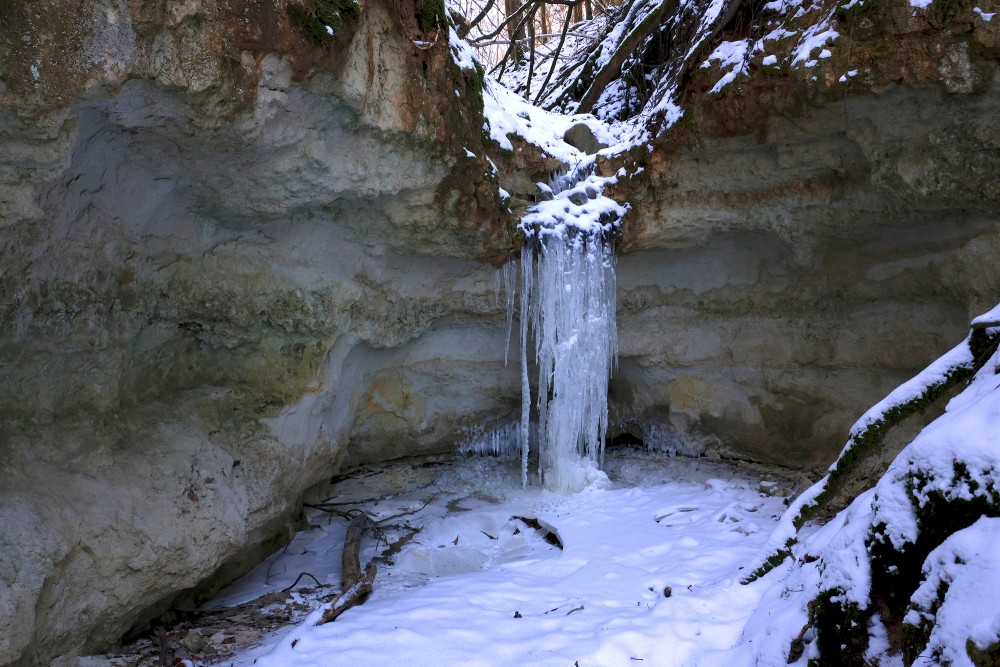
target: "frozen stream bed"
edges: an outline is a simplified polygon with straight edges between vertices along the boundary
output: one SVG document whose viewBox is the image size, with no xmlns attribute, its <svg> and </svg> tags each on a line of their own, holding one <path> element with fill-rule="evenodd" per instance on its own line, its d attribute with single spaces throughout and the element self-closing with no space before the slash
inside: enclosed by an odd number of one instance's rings
<svg viewBox="0 0 1000 667">
<path fill-rule="evenodd" d="M 521 489 L 519 462 L 479 457 L 389 465 L 332 483 L 332 500 L 308 509 L 308 529 L 205 607 L 226 616 L 225 609 L 257 598 L 256 612 L 281 618 L 253 641 L 220 622 L 211 627 L 175 630 L 172 639 L 192 648 L 193 659 L 229 665 L 561 665 L 732 665 L 747 657 L 740 635 L 763 590 L 757 585 L 740 585 L 741 570 L 761 548 L 785 508 L 789 483 L 764 471 L 700 459 L 672 458 L 635 449 L 609 449 L 605 468 L 612 483 L 606 488 L 590 488 L 573 495 L 560 495 L 533 487 Z M 347 515 L 360 508 L 378 522 L 377 538 L 363 541 L 362 564 L 374 557 L 378 572 L 371 598 L 330 623 L 316 626 L 324 600 L 338 592 Z M 230 650 L 214 655 L 213 643 L 229 642 Z M 298 578 L 297 588 L 282 594 Z"/>
</svg>

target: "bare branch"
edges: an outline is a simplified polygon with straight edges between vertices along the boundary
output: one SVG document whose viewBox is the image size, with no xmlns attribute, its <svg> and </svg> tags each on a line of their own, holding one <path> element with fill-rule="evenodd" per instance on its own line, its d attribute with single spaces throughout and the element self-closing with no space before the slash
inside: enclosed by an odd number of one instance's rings
<svg viewBox="0 0 1000 667">
<path fill-rule="evenodd" d="M 468 24 L 468 28 L 463 30 L 463 31 L 459 36 L 463 38 L 485 18 L 494 6 L 497 0 L 489 0 L 480 13 Z"/>
<path fill-rule="evenodd" d="M 643 43 L 648 36 L 660 29 L 662 16 L 667 12 L 676 9 L 679 0 L 663 0 L 653 11 L 649 12 L 629 34 L 623 39 L 607 62 L 597 71 L 585 93 L 581 97 L 577 111 L 581 113 L 586 113 L 592 111 L 600 96 L 610 83 L 620 74 L 622 66 L 627 58 Z"/>
<path fill-rule="evenodd" d="M 469 40 L 471 44 L 476 44 L 484 40 L 495 38 L 516 18 L 530 6 L 535 4 L 540 0 L 529 0 L 513 12 L 509 14 L 505 20 L 498 25 L 494 31 L 480 36 L 473 40 Z M 515 28 L 515 34 L 519 28 L 523 27 L 523 22 L 518 24 L 518 28 Z"/>
<path fill-rule="evenodd" d="M 506 51 L 503 57 L 493 69 L 490 73 L 492 74 L 499 69 L 499 74 L 495 75 L 498 80 L 504 73 L 509 58 L 514 51 L 516 41 L 512 40 L 510 45 Z M 531 17 L 530 15 L 526 15 L 515 29 L 515 33 L 521 30 Z"/>
<path fill-rule="evenodd" d="M 477 42 L 471 45 L 476 48 L 498 45 L 509 45 L 512 41 L 505 39 L 497 39 L 487 42 Z M 563 33 L 550 33 L 544 34 L 536 35 L 534 39 L 539 40 L 546 38 L 561 37 Z M 573 36 L 581 38 L 591 38 L 594 36 L 584 33 L 568 31 L 564 34 L 568 36 Z M 530 38 L 526 38 L 519 40 L 513 40 L 519 43 L 523 42 L 527 43 Z"/>
<path fill-rule="evenodd" d="M 335 620 L 345 611 L 364 602 L 371 593 L 376 573 L 376 569 L 373 563 L 369 563 L 365 569 L 364 575 L 352 586 L 334 600 L 323 612 L 321 617 L 315 625 L 321 625 Z"/>
<path fill-rule="evenodd" d="M 533 104 L 538 105 L 544 94 L 546 88 L 556 68 L 558 61 L 558 57 L 563 47 L 571 21 L 571 12 L 567 11 L 562 31 L 560 36 L 560 40 L 555 51 L 551 56 L 552 60 L 548 73 L 541 86 Z"/>
<path fill-rule="evenodd" d="M 540 5 L 536 5 L 532 11 L 528 23 L 528 28 L 530 40 L 530 45 L 529 66 L 526 81 L 524 98 L 530 101 L 531 82 L 533 77 L 534 71 L 536 50 L 535 46 L 534 17 Z"/>
<path fill-rule="evenodd" d="M 291 585 L 281 590 L 281 592 L 288 592 L 292 590 L 304 576 L 310 577 L 316 582 L 317 586 L 323 587 L 323 585 L 315 576 L 307 572 L 301 572 Z"/>
</svg>

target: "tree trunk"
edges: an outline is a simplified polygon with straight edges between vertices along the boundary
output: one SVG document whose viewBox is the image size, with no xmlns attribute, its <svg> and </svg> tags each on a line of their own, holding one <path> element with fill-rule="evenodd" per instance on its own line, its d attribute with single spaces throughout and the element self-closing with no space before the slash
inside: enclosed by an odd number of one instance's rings
<svg viewBox="0 0 1000 667">
<path fill-rule="evenodd" d="M 577 109 L 577 113 L 588 113 L 592 111 L 601 94 L 614 79 L 620 75 L 622 67 L 625 61 L 643 42 L 650 34 L 659 29 L 662 18 L 668 11 L 672 11 L 678 6 L 678 0 L 663 0 L 659 6 L 648 14 L 620 43 L 618 47 L 602 68 L 597 72 L 586 91 L 581 98 Z"/>
<path fill-rule="evenodd" d="M 355 585 L 362 577 L 362 572 L 360 562 L 361 538 L 370 524 L 370 520 L 366 514 L 360 513 L 351 519 L 348 525 L 342 556 L 342 587 L 345 591 Z"/>
<path fill-rule="evenodd" d="M 515 63 L 519 63 L 524 59 L 523 42 L 525 38 L 525 32 L 523 27 L 518 27 L 520 20 L 513 20 L 508 25 L 508 39 L 515 45 L 512 54 Z M 505 0 L 506 17 L 510 17 L 520 8 L 521 4 L 518 0 Z"/>
</svg>

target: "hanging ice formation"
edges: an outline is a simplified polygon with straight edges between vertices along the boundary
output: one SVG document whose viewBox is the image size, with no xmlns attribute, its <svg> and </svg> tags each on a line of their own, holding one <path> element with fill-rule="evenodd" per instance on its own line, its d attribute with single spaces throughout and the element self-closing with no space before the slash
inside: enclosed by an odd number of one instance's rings
<svg viewBox="0 0 1000 667">
<path fill-rule="evenodd" d="M 550 185 L 538 184 L 545 197 L 551 197 L 530 207 L 519 224 L 526 237 L 521 256 L 520 325 L 522 396 L 520 439 L 522 463 L 522 484 L 527 484 L 531 398 L 527 349 L 530 330 L 534 339 L 538 376 L 537 410 L 538 414 L 539 477 L 546 488 L 563 492 L 574 492 L 605 476 L 600 470 L 607 427 L 607 383 L 617 357 L 617 341 L 615 311 L 615 280 L 613 244 L 626 209 L 600 193 L 605 183 L 615 180 L 593 175 L 593 159 L 583 166 L 553 179 Z"/>
</svg>

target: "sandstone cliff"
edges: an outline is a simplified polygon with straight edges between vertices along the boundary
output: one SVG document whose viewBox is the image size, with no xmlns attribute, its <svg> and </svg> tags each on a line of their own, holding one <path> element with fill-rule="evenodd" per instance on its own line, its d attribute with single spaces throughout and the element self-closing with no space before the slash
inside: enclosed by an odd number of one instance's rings
<svg viewBox="0 0 1000 667">
<path fill-rule="evenodd" d="M 4 238 L 0 277 L 2 412 L 0 487 L 0 664 L 44 664 L 103 647 L 223 566 L 238 570 L 260 544 L 273 546 L 295 514 L 302 492 L 346 464 L 454 447 L 462 432 L 510 409 L 517 391 L 502 364 L 503 311 L 495 299 L 493 265 L 484 260 L 512 246 L 510 227 L 501 219 L 496 180 L 482 153 L 480 83 L 456 68 L 445 45 L 421 50 L 413 40 L 434 40 L 417 25 L 418 7 L 376 2 L 330 43 L 317 43 L 290 23 L 283 3 L 185 2 L 26 3 L 2 10 L 0 202 Z"/>
<path fill-rule="evenodd" d="M 495 294 L 495 267 L 518 243 L 497 186 L 524 198 L 553 163 L 521 144 L 512 155 L 483 145 L 481 80 L 456 66 L 433 20 L 433 3 L 370 2 L 329 41 L 292 24 L 284 2 L 208 0 L 37 2 L 0 9 L 0 221 L 4 236 L 0 274 L 0 628 L 0 664 L 69 664 L 78 652 L 100 649 L 210 577 L 232 575 L 281 540 L 305 490 L 348 465 L 412 454 L 451 451 L 475 429 L 508 422 L 518 412 L 518 374 L 503 365 L 504 311 Z M 645 168 L 614 193 L 630 203 L 618 266 L 621 364 L 610 386 L 612 421 L 666 447 L 809 467 L 831 461 L 856 415 L 963 335 L 966 316 L 996 302 L 1000 158 L 998 28 L 967 9 L 920 24 L 902 2 L 848 37 L 816 81 L 797 71 L 765 72 L 708 95 L 718 72 L 698 70 L 686 84 L 685 117 L 644 152 L 613 163 Z M 834 84 L 847 68 L 863 70 L 848 87 Z M 500 168 L 500 180 L 486 160 L 487 149 Z"/>
</svg>

